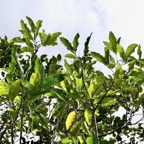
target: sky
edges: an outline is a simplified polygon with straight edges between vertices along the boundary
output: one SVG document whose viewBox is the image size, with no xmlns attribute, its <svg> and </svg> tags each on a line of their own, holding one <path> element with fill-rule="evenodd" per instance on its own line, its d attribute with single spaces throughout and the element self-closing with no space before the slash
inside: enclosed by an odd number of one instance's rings
<svg viewBox="0 0 144 144">
<path fill-rule="evenodd" d="M 20 20 L 22 19 L 26 21 L 26 16 L 31 17 L 35 22 L 38 20 L 43 20 L 43 28 L 47 33 L 62 32 L 62 36 L 68 38 L 71 42 L 76 33 L 80 33 L 80 45 L 79 54 L 83 49 L 83 44 L 88 36 L 89 36 L 92 31 L 93 35 L 90 44 L 90 50 L 95 51 L 102 52 L 104 46 L 102 41 L 107 41 L 109 32 L 111 31 L 118 37 L 122 37 L 122 44 L 125 48 L 132 43 L 136 43 L 141 44 L 144 48 L 144 19 L 143 15 L 144 11 L 143 6 L 144 3 L 143 0 L 15 0 L 13 1 L 7 0 L 1 1 L 0 8 L 0 35 L 2 38 L 5 34 L 10 39 L 21 34 L 19 33 L 20 27 Z M 60 45 L 60 47 L 46 48 L 42 48 L 42 53 L 47 53 L 52 54 L 61 53 L 65 51 L 64 47 Z"/>
</svg>

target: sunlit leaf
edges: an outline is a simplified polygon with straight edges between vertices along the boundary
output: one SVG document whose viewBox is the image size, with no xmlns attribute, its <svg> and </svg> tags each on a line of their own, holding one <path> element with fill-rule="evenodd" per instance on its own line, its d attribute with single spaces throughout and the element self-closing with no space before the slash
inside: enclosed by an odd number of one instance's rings
<svg viewBox="0 0 144 144">
<path fill-rule="evenodd" d="M 66 54 L 65 57 L 68 58 L 76 59 L 76 56 L 72 54 Z"/>
<path fill-rule="evenodd" d="M 91 113 L 87 108 L 84 113 L 84 116 L 86 121 L 89 126 L 91 125 L 92 114 Z"/>
<path fill-rule="evenodd" d="M 107 98 L 103 99 L 103 101 L 101 103 L 102 106 L 109 106 L 113 105 L 117 103 L 117 100 L 114 98 Z"/>
<path fill-rule="evenodd" d="M 72 140 L 65 138 L 61 140 L 62 144 L 68 144 L 72 143 Z"/>
<path fill-rule="evenodd" d="M 9 88 L 6 82 L 4 82 L 0 80 L 0 96 L 5 95 L 9 93 Z"/>
<path fill-rule="evenodd" d="M 76 113 L 77 112 L 73 111 L 69 113 L 66 119 L 65 125 L 66 123 L 66 129 L 68 130 L 71 126 L 75 118 L 76 114 Z"/>
</svg>

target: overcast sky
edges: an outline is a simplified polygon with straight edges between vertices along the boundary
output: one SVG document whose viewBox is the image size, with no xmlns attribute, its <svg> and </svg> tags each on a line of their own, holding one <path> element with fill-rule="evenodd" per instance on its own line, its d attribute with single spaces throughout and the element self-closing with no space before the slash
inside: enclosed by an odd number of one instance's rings
<svg viewBox="0 0 144 144">
<path fill-rule="evenodd" d="M 12 0 L 1 0 L 0 9 L 0 36 L 2 37 L 6 34 L 10 39 L 21 34 L 17 31 L 20 29 L 20 19 L 26 20 L 25 17 L 27 16 L 31 17 L 34 21 L 43 20 L 43 27 L 46 31 L 51 33 L 55 32 L 60 31 L 62 32 L 62 36 L 66 37 L 71 40 L 78 31 L 81 36 L 80 41 L 82 45 L 89 34 L 93 31 L 93 35 L 90 46 L 92 50 L 103 51 L 103 46 L 102 41 L 107 40 L 109 31 L 111 31 L 118 37 L 122 37 L 122 43 L 125 47 L 132 43 L 136 43 L 140 44 L 144 47 L 144 4 L 144 0 Z M 57 51 L 57 48 L 53 48 L 52 51 L 61 52 L 61 48 Z M 47 51 L 46 49 L 42 51 Z"/>
</svg>

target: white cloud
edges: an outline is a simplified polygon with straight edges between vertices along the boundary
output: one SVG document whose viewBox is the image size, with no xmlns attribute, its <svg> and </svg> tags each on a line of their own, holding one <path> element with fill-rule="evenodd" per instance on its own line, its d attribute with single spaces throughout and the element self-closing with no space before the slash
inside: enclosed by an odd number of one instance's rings
<svg viewBox="0 0 144 144">
<path fill-rule="evenodd" d="M 133 0 L 108 0 L 110 1 L 104 0 L 98 0 L 98 2 L 101 6 L 102 7 L 104 12 L 105 12 L 106 24 L 106 26 L 108 30 L 112 30 L 116 35 L 121 36 L 126 44 L 135 42 L 137 43 L 141 43 L 143 46 L 144 44 L 144 19 L 143 15 L 144 11 L 143 6 L 144 3 L 143 0 L 137 0 L 139 1 Z"/>
</svg>

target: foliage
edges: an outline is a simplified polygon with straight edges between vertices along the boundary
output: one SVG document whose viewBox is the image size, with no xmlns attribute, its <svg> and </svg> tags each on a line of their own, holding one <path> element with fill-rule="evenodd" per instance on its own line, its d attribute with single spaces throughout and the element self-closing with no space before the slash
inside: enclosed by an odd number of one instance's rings
<svg viewBox="0 0 144 144">
<path fill-rule="evenodd" d="M 120 38 L 117 39 L 111 31 L 109 34 L 109 42 L 104 41 L 104 55 L 99 54 L 98 52 L 89 50 L 89 44 L 92 34 L 87 38 L 84 47 L 82 56 L 77 56 L 77 51 L 79 44 L 80 35 L 76 34 L 72 42 L 63 37 L 59 37 L 62 33 L 58 32 L 52 34 L 41 31 L 42 21 L 38 20 L 35 24 L 32 19 L 27 16 L 28 25 L 21 19 L 21 37 L 16 37 L 9 41 L 7 37 L 0 38 L 0 68 L 1 72 L 0 83 L 0 105 L 1 109 L 0 120 L 0 140 L 1 144 L 12 143 L 26 143 L 30 134 L 35 138 L 28 140 L 32 142 L 37 140 L 37 143 L 78 144 L 114 144 L 115 142 L 120 143 L 136 143 L 137 140 L 143 141 L 144 127 L 142 122 L 144 119 L 144 95 L 143 91 L 144 71 L 144 60 L 142 57 L 142 53 L 141 46 L 136 44 L 131 44 L 125 50 L 120 44 Z M 64 62 L 64 66 L 59 64 L 62 60 L 62 56 L 59 54 L 50 58 L 45 54 L 38 56 L 38 53 L 42 47 L 54 46 L 58 45 L 57 41 L 58 37 L 59 39 L 69 52 L 65 55 Z M 106 73 L 97 69 L 97 63 L 101 63 L 105 68 L 107 70 L 111 70 L 111 73 Z M 124 108 L 122 116 L 117 116 L 116 113 L 120 108 Z M 139 114 L 142 117 L 135 122 L 134 123 L 132 118 Z M 129 142 L 126 142 L 123 136 L 127 138 Z M 112 137 L 110 139 L 106 139 L 106 136 Z M 37 135 L 38 140 L 35 139 Z"/>
</svg>

